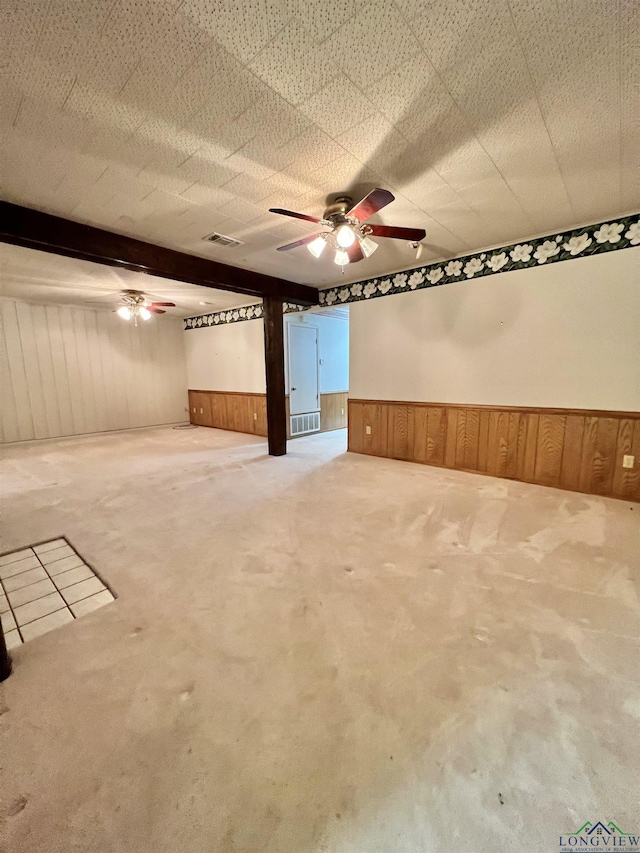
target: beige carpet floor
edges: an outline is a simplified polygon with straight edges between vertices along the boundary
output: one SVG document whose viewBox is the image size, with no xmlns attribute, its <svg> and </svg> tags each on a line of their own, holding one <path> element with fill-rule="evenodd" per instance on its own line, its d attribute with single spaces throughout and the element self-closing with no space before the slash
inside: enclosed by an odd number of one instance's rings
<svg viewBox="0 0 640 853">
<path fill-rule="evenodd" d="M 204 428 L 185 432 L 161 428 L 4 448 L 2 474 L 3 552 L 64 535 L 117 593 L 117 601 L 16 649 L 14 674 L 0 688 L 0 849 L 12 853 L 408 853 L 498 853 L 558 851 L 558 837 L 599 818 L 630 832 L 638 829 L 638 573 L 640 566 L 640 505 L 345 453 L 344 432 L 296 440 L 285 458 L 269 458 L 263 440 Z"/>
</svg>

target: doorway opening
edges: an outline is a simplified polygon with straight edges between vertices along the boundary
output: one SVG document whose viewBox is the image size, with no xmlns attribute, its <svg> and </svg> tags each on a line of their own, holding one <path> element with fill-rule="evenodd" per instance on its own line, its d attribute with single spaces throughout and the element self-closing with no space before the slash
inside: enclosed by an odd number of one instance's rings
<svg viewBox="0 0 640 853">
<path fill-rule="evenodd" d="M 349 368 L 349 306 L 340 306 L 333 308 L 323 308 L 285 315 L 285 377 L 287 400 L 288 437 L 292 438 L 313 433 L 346 429 L 348 414 Z"/>
</svg>

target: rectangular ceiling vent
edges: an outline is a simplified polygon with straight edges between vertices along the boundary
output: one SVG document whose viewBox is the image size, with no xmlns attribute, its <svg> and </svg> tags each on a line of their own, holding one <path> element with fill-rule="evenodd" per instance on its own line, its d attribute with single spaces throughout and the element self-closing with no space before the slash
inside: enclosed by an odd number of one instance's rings
<svg viewBox="0 0 640 853">
<path fill-rule="evenodd" d="M 320 412 L 315 412 L 311 413 L 291 416 L 291 428 L 290 432 L 292 437 L 294 436 L 320 431 Z"/>
<path fill-rule="evenodd" d="M 203 240 L 217 245 L 221 247 L 227 247 L 232 248 L 243 244 L 242 242 L 234 238 L 215 232 L 203 238 Z"/>
</svg>

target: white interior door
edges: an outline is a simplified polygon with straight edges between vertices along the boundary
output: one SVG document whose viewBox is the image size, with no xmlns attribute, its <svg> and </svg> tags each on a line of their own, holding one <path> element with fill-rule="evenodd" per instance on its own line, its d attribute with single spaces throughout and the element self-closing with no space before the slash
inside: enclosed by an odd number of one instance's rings
<svg viewBox="0 0 640 853">
<path fill-rule="evenodd" d="M 296 324 L 290 323 L 288 330 L 288 355 L 290 398 L 290 415 L 312 412 L 320 410 L 318 368 L 318 328 L 307 324 Z"/>
</svg>

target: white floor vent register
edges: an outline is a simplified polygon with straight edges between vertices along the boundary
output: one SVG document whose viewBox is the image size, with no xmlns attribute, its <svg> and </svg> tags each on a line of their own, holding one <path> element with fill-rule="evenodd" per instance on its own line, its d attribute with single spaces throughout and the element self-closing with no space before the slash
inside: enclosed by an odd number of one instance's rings
<svg viewBox="0 0 640 853">
<path fill-rule="evenodd" d="M 291 437 L 295 436 L 320 431 L 320 412 L 313 412 L 311 413 L 301 414 L 291 416 Z"/>
</svg>

